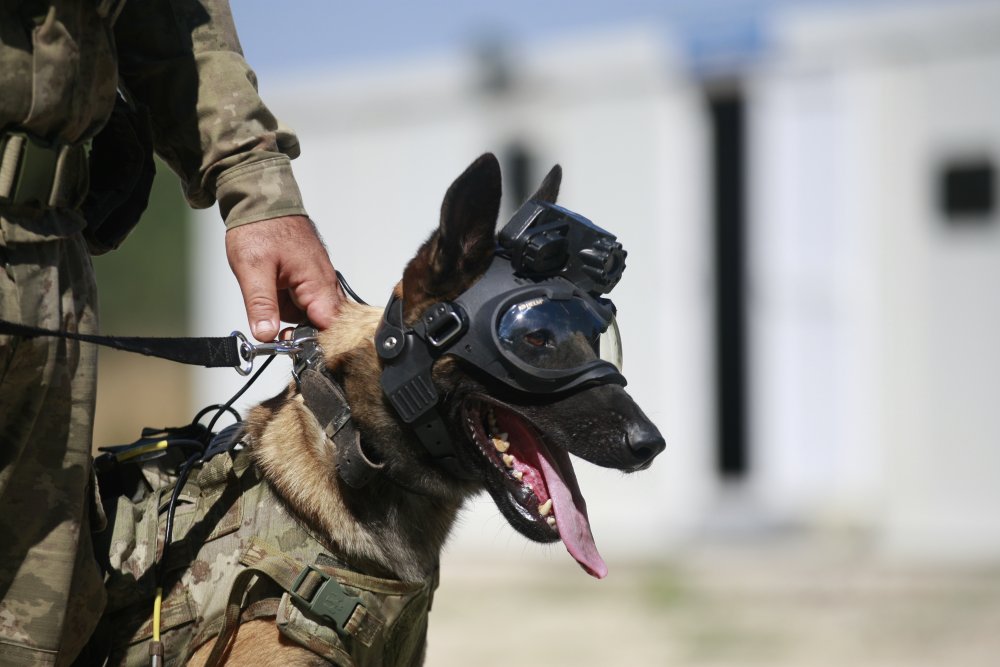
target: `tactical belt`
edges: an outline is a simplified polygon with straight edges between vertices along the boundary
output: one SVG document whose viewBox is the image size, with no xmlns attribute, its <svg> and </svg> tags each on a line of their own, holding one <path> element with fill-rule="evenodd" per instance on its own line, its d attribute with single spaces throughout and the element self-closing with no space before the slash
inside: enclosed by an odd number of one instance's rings
<svg viewBox="0 0 1000 667">
<path fill-rule="evenodd" d="M 85 150 L 82 145 L 48 144 L 24 132 L 5 131 L 0 133 L 0 204 L 34 206 L 45 209 L 52 208 L 74 208 L 79 202 L 82 194 L 79 190 L 79 170 L 83 161 L 79 153 Z"/>
</svg>

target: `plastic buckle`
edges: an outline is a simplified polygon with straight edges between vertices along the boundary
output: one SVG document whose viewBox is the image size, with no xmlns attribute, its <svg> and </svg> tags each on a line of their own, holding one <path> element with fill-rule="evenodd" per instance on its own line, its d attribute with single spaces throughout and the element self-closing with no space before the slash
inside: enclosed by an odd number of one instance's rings
<svg viewBox="0 0 1000 667">
<path fill-rule="evenodd" d="M 312 614 L 335 623 L 337 632 L 347 633 L 346 627 L 357 606 L 363 606 L 363 601 L 359 598 L 348 594 L 336 579 L 310 564 L 302 570 L 289 590 L 290 595 L 293 601 L 309 610 Z M 323 579 L 322 583 L 316 588 L 310 599 L 305 598 L 298 591 L 311 571 Z"/>
</svg>

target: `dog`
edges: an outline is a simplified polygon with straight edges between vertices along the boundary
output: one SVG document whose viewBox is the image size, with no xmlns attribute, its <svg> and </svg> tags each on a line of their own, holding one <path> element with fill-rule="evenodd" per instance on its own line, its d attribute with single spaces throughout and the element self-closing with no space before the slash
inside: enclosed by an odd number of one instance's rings
<svg viewBox="0 0 1000 667">
<path fill-rule="evenodd" d="M 617 381 L 585 383 L 573 391 L 540 395 L 510 389 L 457 355 L 443 354 L 424 365 L 436 398 L 429 428 L 451 443 L 446 466 L 417 432 L 427 420 L 404 420 L 384 385 L 384 373 L 396 360 L 383 349 L 393 346 L 439 304 L 453 302 L 485 278 L 498 253 L 497 221 L 501 189 L 500 163 L 490 153 L 477 159 L 449 188 L 442 204 L 440 223 L 406 267 L 387 311 L 353 302 L 344 305 L 335 324 L 314 340 L 319 362 L 282 393 L 252 409 L 241 432 L 243 452 L 213 458 L 179 496 L 171 563 L 164 563 L 164 599 L 156 620 L 165 637 L 181 634 L 180 648 L 166 648 L 166 662 L 187 660 L 192 665 L 422 664 L 430 599 L 437 582 L 439 555 L 464 501 L 485 490 L 514 529 L 538 543 L 562 540 L 570 554 L 591 575 L 602 578 L 607 571 L 592 538 L 584 501 L 568 455 L 627 472 L 645 469 L 664 448 L 663 437 Z M 120 535 L 122 518 L 150 524 L 111 541 L 104 559 L 118 590 L 149 590 L 150 554 L 161 548 L 165 490 L 142 509 L 125 501 L 109 508 Z M 148 600 L 113 593 L 104 633 L 120 636 L 110 662 L 132 662 L 150 636 L 168 644 L 151 625 Z M 321 417 L 305 391 L 319 373 L 330 380 L 337 418 Z M 555 166 L 530 201 L 555 204 L 562 174 Z M 226 612 L 207 633 L 208 618 L 194 598 L 222 595 Z M 318 598 L 349 602 L 332 632 L 316 619 L 341 613 L 318 607 Z M 572 348 L 584 367 L 605 368 L 591 344 Z M 335 594 L 302 593 L 310 577 L 336 589 Z M 162 526 L 152 547 L 139 545 L 131 535 Z M 269 533 L 276 513 L 296 528 L 294 540 L 285 529 Z M 324 553 L 315 559 L 294 550 L 306 541 Z M 237 539 L 231 548 L 205 551 L 226 534 Z M 529 352 L 548 343 L 527 337 Z M 246 576 L 225 574 L 227 567 L 245 568 Z M 247 502 L 248 489 L 265 495 Z M 201 503 L 208 509 L 184 512 Z"/>
</svg>

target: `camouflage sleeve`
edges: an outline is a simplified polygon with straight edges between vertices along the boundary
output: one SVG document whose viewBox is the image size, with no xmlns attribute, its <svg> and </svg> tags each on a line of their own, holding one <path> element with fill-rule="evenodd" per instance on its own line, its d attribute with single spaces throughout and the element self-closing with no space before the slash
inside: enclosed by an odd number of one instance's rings
<svg viewBox="0 0 1000 667">
<path fill-rule="evenodd" d="M 210 207 L 217 199 L 227 228 L 274 217 L 305 213 L 299 190 L 292 174 L 290 160 L 300 153 L 295 133 L 280 124 L 259 98 L 255 75 L 244 59 L 227 0 L 151 0 L 127 3 L 115 27 L 121 77 L 135 99 L 149 107 L 153 121 L 156 151 L 182 179 L 186 197 L 194 208 Z"/>
</svg>

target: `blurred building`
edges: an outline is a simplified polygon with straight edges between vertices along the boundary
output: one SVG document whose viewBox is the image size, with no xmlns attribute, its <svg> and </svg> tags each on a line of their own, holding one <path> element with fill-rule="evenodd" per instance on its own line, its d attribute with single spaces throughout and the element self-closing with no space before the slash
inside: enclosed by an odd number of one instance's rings
<svg viewBox="0 0 1000 667">
<path fill-rule="evenodd" d="M 295 166 L 308 203 L 336 263 L 362 297 L 381 307 L 416 247 L 436 225 L 441 198 L 453 178 L 486 149 L 497 153 L 504 166 L 506 216 L 557 161 L 565 167 L 561 202 L 617 234 L 629 252 L 627 276 L 613 294 L 620 313 L 629 390 L 665 434 L 669 447 L 650 471 L 631 477 L 578 464 L 598 544 L 606 554 L 654 555 L 706 536 L 752 535 L 787 530 L 848 529 L 889 553 L 909 557 L 1000 558 L 1000 359 L 994 342 L 1000 327 L 1000 221 L 996 198 L 1000 129 L 1000 8 L 994 2 L 782 11 L 766 25 L 766 38 L 752 59 L 692 62 L 678 41 L 643 25 L 530 44 L 487 43 L 466 58 L 428 58 L 293 79 L 266 91 L 276 113 L 299 132 L 306 150 Z M 240 293 L 224 264 L 218 222 L 207 212 L 195 243 L 196 289 L 195 331 L 205 333 L 246 326 Z M 485 499 L 463 519 L 453 548 L 531 554 Z M 239 387 L 240 379 L 215 373 L 198 380 L 195 402 L 218 403 Z M 276 393 L 288 378 L 282 369 L 244 399 L 243 406 Z"/>
</svg>

